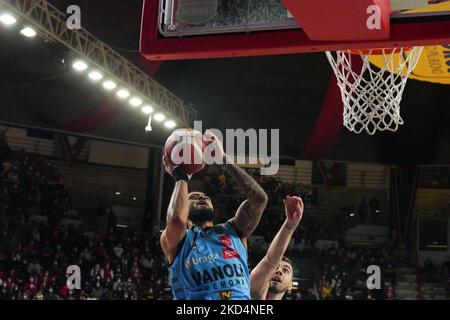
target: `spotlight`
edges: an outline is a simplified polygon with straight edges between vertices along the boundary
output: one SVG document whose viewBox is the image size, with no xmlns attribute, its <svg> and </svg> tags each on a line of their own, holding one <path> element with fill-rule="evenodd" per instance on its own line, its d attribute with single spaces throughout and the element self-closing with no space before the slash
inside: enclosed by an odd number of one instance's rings
<svg viewBox="0 0 450 320">
<path fill-rule="evenodd" d="M 155 120 L 159 122 L 163 121 L 166 117 L 161 113 L 157 113 L 154 117 Z"/>
<path fill-rule="evenodd" d="M 97 81 L 103 78 L 103 76 L 100 72 L 96 71 L 91 71 L 93 72 L 90 72 L 88 76 L 91 80 L 96 81 Z"/>
<path fill-rule="evenodd" d="M 30 37 L 29 38 L 37 36 L 36 35 L 36 31 L 33 29 L 29 27 L 26 27 L 19 32 L 26 37 Z"/>
<path fill-rule="evenodd" d="M 74 62 L 73 65 L 72 65 L 75 70 L 79 71 L 83 71 L 87 69 L 88 68 L 87 64 L 83 61 L 82 60 L 78 60 Z"/>
<path fill-rule="evenodd" d="M 154 110 L 151 106 L 147 105 L 146 105 L 142 108 L 142 112 L 146 114 L 151 114 Z"/>
<path fill-rule="evenodd" d="M 103 87 L 108 90 L 112 90 L 116 88 L 118 86 L 112 81 L 108 80 L 103 83 Z"/>
<path fill-rule="evenodd" d="M 141 99 L 137 97 L 132 97 L 134 98 L 131 98 L 129 102 L 131 106 L 136 107 L 141 105 L 142 104 L 142 100 Z"/>
<path fill-rule="evenodd" d="M 168 128 L 170 129 L 175 127 L 176 125 L 176 123 L 174 121 L 170 120 L 166 122 L 165 123 L 164 125 Z"/>
<path fill-rule="evenodd" d="M 15 24 L 17 22 L 16 18 L 12 15 L 8 13 L 4 13 L 0 15 L 0 22 L 1 22 L 5 25 L 9 26 Z"/>
<path fill-rule="evenodd" d="M 123 99 L 127 98 L 130 94 L 128 90 L 124 89 L 121 89 L 116 92 L 118 93 L 116 93 L 119 98 Z"/>
</svg>

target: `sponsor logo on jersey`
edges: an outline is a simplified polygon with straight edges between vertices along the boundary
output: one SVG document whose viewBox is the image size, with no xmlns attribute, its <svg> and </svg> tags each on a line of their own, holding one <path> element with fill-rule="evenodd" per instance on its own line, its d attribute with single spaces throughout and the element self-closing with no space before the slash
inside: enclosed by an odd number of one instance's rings
<svg viewBox="0 0 450 320">
<path fill-rule="evenodd" d="M 238 264 L 226 264 L 222 266 L 217 266 L 210 268 L 205 269 L 201 271 L 192 272 L 191 274 L 192 278 L 197 286 L 201 286 L 209 284 L 217 281 L 221 281 L 222 287 L 230 286 L 235 284 L 239 284 L 243 283 L 243 280 L 237 278 L 244 278 L 244 270 L 242 265 Z"/>
<path fill-rule="evenodd" d="M 206 256 L 200 257 L 192 257 L 188 259 L 186 259 L 184 264 L 186 268 L 190 268 L 193 266 L 195 266 L 209 263 L 210 264 L 214 263 L 218 258 L 219 260 L 219 254 L 215 253 L 217 254 L 210 254 Z"/>
<path fill-rule="evenodd" d="M 222 291 L 219 293 L 220 299 L 224 300 L 228 300 L 231 299 L 232 295 L 232 291 L 230 290 L 226 291 Z"/>
<path fill-rule="evenodd" d="M 232 245 L 231 239 L 229 235 L 224 235 L 219 238 L 219 239 L 222 244 L 226 246 L 231 247 Z"/>
<path fill-rule="evenodd" d="M 222 254 L 224 258 L 225 259 L 240 258 L 240 256 L 238 252 L 231 248 L 223 248 L 222 250 Z"/>
</svg>

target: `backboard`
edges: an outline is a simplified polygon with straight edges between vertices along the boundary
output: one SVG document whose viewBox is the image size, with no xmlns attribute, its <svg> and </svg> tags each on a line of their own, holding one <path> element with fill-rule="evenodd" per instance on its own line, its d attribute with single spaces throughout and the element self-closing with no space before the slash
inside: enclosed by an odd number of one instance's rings
<svg viewBox="0 0 450 320">
<path fill-rule="evenodd" d="M 149 60 L 168 60 L 287 54 L 354 49 L 422 45 L 450 44 L 450 1 L 429 0 L 323 0 L 319 1 L 299 0 L 145 0 L 143 9 L 140 46 L 142 54 Z M 363 32 L 352 34 L 352 30 L 363 30 L 363 24 L 371 16 L 366 9 L 371 5 L 378 5 L 381 9 L 381 28 L 372 32 Z M 337 29 L 332 22 L 343 24 Z"/>
</svg>

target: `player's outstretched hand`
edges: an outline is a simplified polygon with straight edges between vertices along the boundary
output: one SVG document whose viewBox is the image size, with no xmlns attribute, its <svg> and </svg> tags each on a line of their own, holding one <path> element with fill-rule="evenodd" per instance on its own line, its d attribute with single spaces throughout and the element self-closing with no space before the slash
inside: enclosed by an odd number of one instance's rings
<svg viewBox="0 0 450 320">
<path fill-rule="evenodd" d="M 215 158 L 220 159 L 221 159 L 226 163 L 230 163 L 231 159 L 227 156 L 224 150 L 223 143 L 211 130 L 206 130 L 203 136 L 207 145 L 211 147 L 209 148 L 214 148 L 215 156 Z"/>
<path fill-rule="evenodd" d="M 286 222 L 290 228 L 297 228 L 302 218 L 304 209 L 304 205 L 302 199 L 299 197 L 295 196 L 291 197 L 292 196 L 287 196 L 284 201 L 285 204 Z"/>
<path fill-rule="evenodd" d="M 164 167 L 166 172 L 172 176 L 175 180 L 176 181 L 183 180 L 188 181 L 192 178 L 192 174 L 190 175 L 186 173 L 184 169 L 183 169 L 179 166 L 174 165 L 171 161 L 167 159 L 165 155 L 163 155 L 163 161 Z"/>
</svg>

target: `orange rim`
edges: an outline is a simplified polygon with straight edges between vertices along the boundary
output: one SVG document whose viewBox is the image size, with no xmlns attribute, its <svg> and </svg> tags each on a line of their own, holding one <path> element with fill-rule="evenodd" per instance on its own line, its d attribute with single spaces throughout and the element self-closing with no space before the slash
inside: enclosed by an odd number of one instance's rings
<svg viewBox="0 0 450 320">
<path fill-rule="evenodd" d="M 411 47 L 397 47 L 395 48 L 385 48 L 365 49 L 349 49 L 350 53 L 354 55 L 367 55 L 371 54 L 372 55 L 376 55 L 389 54 L 396 50 L 398 50 L 402 48 L 405 52 L 411 50 Z"/>
</svg>

